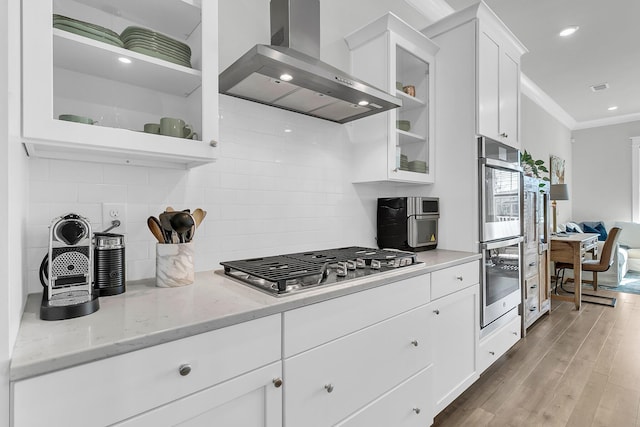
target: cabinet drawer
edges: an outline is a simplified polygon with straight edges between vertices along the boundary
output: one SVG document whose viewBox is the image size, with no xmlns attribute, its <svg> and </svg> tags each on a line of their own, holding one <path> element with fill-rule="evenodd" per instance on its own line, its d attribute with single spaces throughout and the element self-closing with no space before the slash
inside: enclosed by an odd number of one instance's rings
<svg viewBox="0 0 640 427">
<path fill-rule="evenodd" d="M 280 314 L 263 318 L 94 362 L 13 383 L 14 421 L 15 426 L 48 425 L 83 426 L 104 426 L 154 408 L 280 359 Z M 184 376 L 179 373 L 180 366 L 190 364 L 191 372 Z M 34 401 L 38 406 L 38 411 L 33 410 Z"/>
<path fill-rule="evenodd" d="M 478 366 L 480 373 L 484 371 L 516 343 L 521 337 L 521 316 L 516 316 L 515 318 L 479 342 L 479 357 Z"/>
<path fill-rule="evenodd" d="M 539 258 L 537 251 L 532 252 L 526 252 L 524 259 L 524 276 L 525 278 L 533 276 L 538 274 Z"/>
<path fill-rule="evenodd" d="M 431 287 L 431 299 L 433 300 L 458 291 L 475 284 L 479 283 L 479 262 L 476 261 L 432 272 L 431 277 L 432 282 Z"/>
<path fill-rule="evenodd" d="M 288 357 L 317 346 L 394 316 L 429 302 L 430 274 L 415 277 L 396 282 L 383 286 L 290 311 L 284 313 L 283 357 Z"/>
<path fill-rule="evenodd" d="M 432 359 L 432 348 L 429 323 L 430 311 L 425 307 L 421 307 L 283 361 L 286 403 L 285 408 L 285 423 L 289 426 L 324 426 L 333 425 L 369 403 L 430 364 Z"/>
<path fill-rule="evenodd" d="M 395 388 L 360 411 L 337 425 L 339 427 L 360 427 L 383 426 L 406 427 L 423 427 L 433 425 L 433 415 L 431 390 L 432 386 L 433 364 Z"/>
</svg>

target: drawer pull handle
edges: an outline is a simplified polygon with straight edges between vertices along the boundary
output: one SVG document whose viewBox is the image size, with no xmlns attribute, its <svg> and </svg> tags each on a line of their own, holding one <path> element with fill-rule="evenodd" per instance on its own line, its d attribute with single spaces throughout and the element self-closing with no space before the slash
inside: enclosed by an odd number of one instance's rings
<svg viewBox="0 0 640 427">
<path fill-rule="evenodd" d="M 462 275 L 458 275 L 460 276 L 456 276 L 456 278 L 458 281 L 462 281 L 464 280 Z"/>
<path fill-rule="evenodd" d="M 190 364 L 184 364 L 179 367 L 179 372 L 181 376 L 188 376 L 192 369 Z"/>
<path fill-rule="evenodd" d="M 495 352 L 491 351 L 489 351 L 489 354 L 492 356 L 496 355 L 495 354 Z"/>
<path fill-rule="evenodd" d="M 334 391 L 334 386 L 331 384 L 328 384 L 324 385 L 324 387 L 327 392 L 328 393 L 332 393 L 333 389 Z"/>
<path fill-rule="evenodd" d="M 531 267 L 536 265 L 536 264 L 535 260 L 534 262 L 529 263 L 530 268 Z"/>
<path fill-rule="evenodd" d="M 441 314 L 440 313 L 439 309 L 434 310 L 432 311 L 437 315 Z"/>
<path fill-rule="evenodd" d="M 282 386 L 283 382 L 284 381 L 280 378 L 275 378 L 274 380 L 273 378 L 273 383 L 276 388 L 280 388 Z"/>
<path fill-rule="evenodd" d="M 415 412 L 415 414 L 420 414 L 421 410 L 422 409 L 415 407 L 417 408 L 413 408 L 413 412 Z"/>
<path fill-rule="evenodd" d="M 411 340 L 411 344 L 415 347 L 418 347 L 419 344 L 417 340 L 413 340 L 412 342 Z"/>
<path fill-rule="evenodd" d="M 533 285 L 529 288 L 534 289 L 538 288 L 537 287 L 537 285 Z"/>
</svg>

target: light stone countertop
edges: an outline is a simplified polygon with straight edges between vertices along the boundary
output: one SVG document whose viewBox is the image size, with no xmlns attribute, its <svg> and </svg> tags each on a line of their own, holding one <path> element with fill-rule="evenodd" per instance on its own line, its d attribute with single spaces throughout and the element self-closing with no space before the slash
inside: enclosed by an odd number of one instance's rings
<svg viewBox="0 0 640 427">
<path fill-rule="evenodd" d="M 11 361 L 10 379 L 14 381 L 160 344 L 330 299 L 479 259 L 481 254 L 436 249 L 418 253 L 418 260 L 424 263 L 398 269 L 386 273 L 311 290 L 279 298 L 251 288 L 225 276 L 222 270 L 198 272 L 192 285 L 176 288 L 156 288 L 154 278 L 127 283 L 127 291 L 120 295 L 100 298 L 100 309 L 95 313 L 78 318 L 56 321 L 44 321 L 39 318 L 41 294 L 29 294 Z"/>
</svg>

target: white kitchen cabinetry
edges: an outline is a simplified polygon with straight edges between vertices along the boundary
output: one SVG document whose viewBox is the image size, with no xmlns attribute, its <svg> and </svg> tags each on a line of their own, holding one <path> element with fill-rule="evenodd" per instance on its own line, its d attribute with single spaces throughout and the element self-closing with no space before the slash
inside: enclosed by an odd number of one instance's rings
<svg viewBox="0 0 640 427">
<path fill-rule="evenodd" d="M 352 135 L 354 182 L 394 181 L 412 183 L 433 183 L 435 175 L 434 104 L 435 58 L 438 46 L 393 14 L 388 14 L 347 36 L 346 40 L 351 51 L 351 72 L 357 77 L 393 94 L 402 100 L 403 107 L 353 122 L 349 125 Z M 407 131 L 399 129 L 398 121 L 408 121 L 410 127 Z M 409 95 L 401 89 L 407 86 L 415 87 L 415 95 Z M 420 165 L 426 165 L 426 170 L 420 169 Z"/>
<path fill-rule="evenodd" d="M 483 135 L 520 149 L 520 131 L 519 127 L 520 107 L 520 57 L 528 51 L 485 3 L 481 2 L 450 15 L 426 28 L 422 32 L 440 46 L 442 52 L 447 51 L 441 67 L 438 63 L 438 75 L 449 72 L 441 88 L 438 82 L 438 97 L 444 99 L 442 108 L 438 107 L 438 115 L 443 114 L 437 125 L 452 126 L 473 129 L 474 133 Z M 476 111 L 473 125 L 467 121 L 465 105 L 472 105 Z M 469 77 L 476 83 L 473 88 L 463 84 Z M 454 99 L 458 107 L 457 115 L 452 103 Z"/>
<path fill-rule="evenodd" d="M 342 422 L 346 426 L 367 425 L 367 421 L 382 413 L 391 421 L 388 425 L 431 425 L 433 417 L 430 380 L 432 359 L 432 333 L 429 324 L 430 313 L 426 304 L 429 299 L 429 274 L 284 313 L 284 370 L 285 390 L 284 417 L 285 425 L 298 426 L 327 426 Z M 322 321 L 326 332 L 317 337 L 313 332 Z M 306 335 L 298 333 L 308 327 Z M 382 313 L 377 310 L 384 306 Z"/>
<path fill-rule="evenodd" d="M 483 372 L 500 357 L 505 353 L 516 343 L 521 339 L 521 316 L 515 316 L 514 318 L 485 337 L 480 341 L 479 350 L 478 365 L 479 373 Z"/>
<path fill-rule="evenodd" d="M 218 136 L 218 67 L 217 0 L 197 1 L 167 0 L 158 1 L 94 0 L 23 0 L 23 80 L 23 140 L 29 156 L 182 168 L 186 168 L 214 161 Z M 142 27 L 165 34 L 190 45 L 192 68 L 170 62 L 52 27 L 52 14 L 58 14 L 105 27 L 119 33 L 129 26 Z M 183 118 L 195 131 L 198 139 L 177 138 L 142 132 L 145 123 L 159 123 L 161 117 Z M 94 125 L 58 120 L 61 113 L 90 117 L 98 122 Z M 128 58 L 132 63 L 121 63 L 118 58 Z"/>
<path fill-rule="evenodd" d="M 281 388 L 275 380 L 280 379 L 281 353 L 281 316 L 278 314 L 82 365 L 19 381 L 12 384 L 13 426 L 59 425 L 88 427 L 110 425 L 144 413 L 140 418 L 134 418 L 124 425 L 167 425 L 171 419 L 177 423 L 189 420 L 208 421 L 210 425 L 227 425 L 223 421 L 245 409 L 254 413 L 241 415 L 253 421 L 242 425 L 273 426 L 281 424 Z M 162 414 L 168 414 L 161 423 L 147 423 Z"/>
<path fill-rule="evenodd" d="M 520 147 L 519 130 L 520 58 L 525 50 L 515 42 L 496 25 L 491 25 L 484 20 L 479 23 L 478 49 L 478 133 L 518 148 Z"/>
<path fill-rule="evenodd" d="M 189 396 L 115 425 L 119 427 L 140 427 L 168 425 L 173 426 L 205 427 L 216 426 L 269 427 L 282 427 L 282 412 L 281 363 L 277 362 L 266 367 L 255 370 L 221 384 Z"/>
<path fill-rule="evenodd" d="M 432 285 L 432 302 L 427 306 L 431 318 L 430 324 L 433 329 L 434 387 L 435 415 L 441 411 L 478 379 L 477 361 L 479 337 L 479 307 L 479 268 L 478 261 L 432 272 L 432 284 L 438 287 L 438 293 L 434 296 L 434 289 Z M 449 294 L 441 291 L 445 289 L 449 289 Z"/>
</svg>

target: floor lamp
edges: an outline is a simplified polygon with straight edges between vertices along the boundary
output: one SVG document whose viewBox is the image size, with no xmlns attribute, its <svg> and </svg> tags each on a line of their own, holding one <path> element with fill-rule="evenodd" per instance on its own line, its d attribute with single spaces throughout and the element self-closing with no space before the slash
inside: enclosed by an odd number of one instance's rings
<svg viewBox="0 0 640 427">
<path fill-rule="evenodd" d="M 557 234 L 557 223 L 556 200 L 569 200 L 568 188 L 567 184 L 552 184 L 550 191 L 550 199 L 552 200 L 553 220 L 553 234 Z"/>
</svg>

